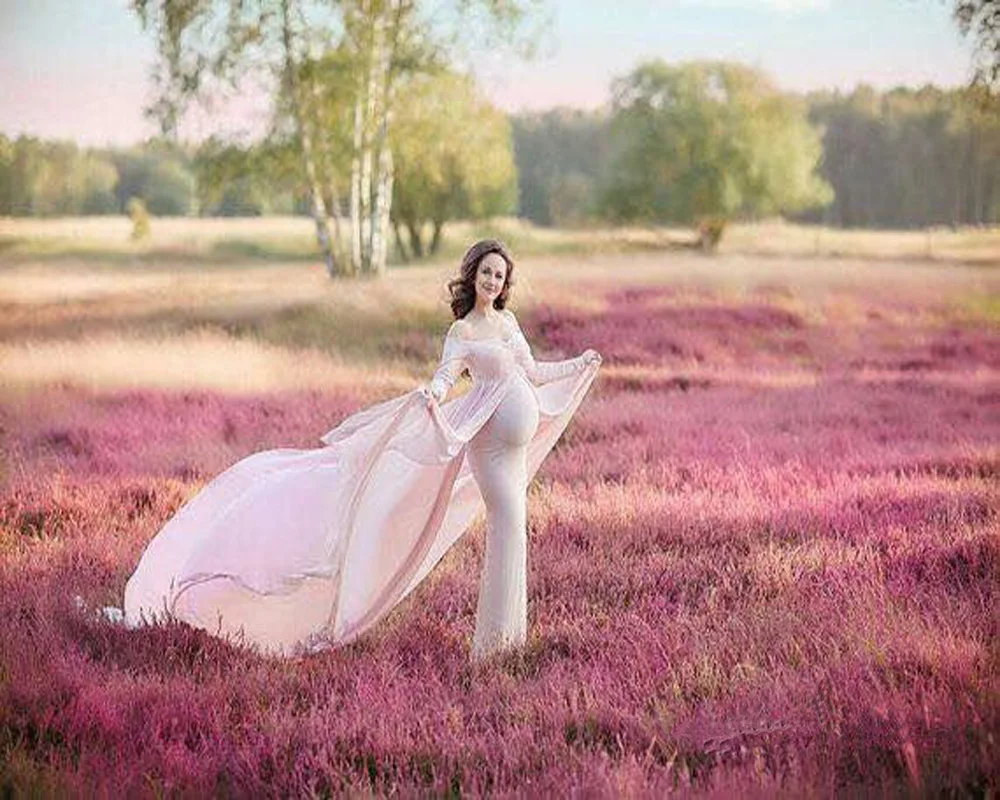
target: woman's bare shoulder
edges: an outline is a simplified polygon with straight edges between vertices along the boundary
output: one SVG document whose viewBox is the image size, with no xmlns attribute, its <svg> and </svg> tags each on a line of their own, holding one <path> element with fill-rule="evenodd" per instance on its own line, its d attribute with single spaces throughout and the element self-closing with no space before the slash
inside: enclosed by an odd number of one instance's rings
<svg viewBox="0 0 1000 800">
<path fill-rule="evenodd" d="M 463 319 L 455 319 L 452 323 L 447 332 L 446 337 L 461 339 L 465 339 L 468 338 L 469 329 L 468 328 L 468 322 Z"/>
<path fill-rule="evenodd" d="M 507 327 L 515 336 L 523 336 L 518 320 L 514 313 L 508 307 L 501 310 Z"/>
</svg>

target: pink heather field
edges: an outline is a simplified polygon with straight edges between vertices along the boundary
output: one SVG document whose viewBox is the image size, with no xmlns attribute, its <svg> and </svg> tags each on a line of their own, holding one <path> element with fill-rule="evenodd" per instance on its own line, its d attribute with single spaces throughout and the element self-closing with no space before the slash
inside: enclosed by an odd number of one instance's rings
<svg viewBox="0 0 1000 800">
<path fill-rule="evenodd" d="M 444 287 L 456 259 L 393 269 L 379 282 L 333 283 L 309 259 L 185 262 L 181 251 L 142 259 L 21 253 L 0 263 L 0 618 L 0 787 L 16 796 L 325 796 L 347 794 L 697 796 L 995 796 L 1000 785 L 1000 277 L 995 261 L 899 256 L 780 254 L 762 246 L 710 256 L 648 247 L 573 255 L 538 252 L 521 257 L 511 303 L 539 359 L 563 358 L 595 347 L 605 363 L 578 413 L 529 488 L 528 645 L 476 668 L 468 662 L 485 531 L 481 517 L 419 587 L 374 628 L 351 644 L 293 662 L 271 659 L 178 622 L 129 630 L 98 619 L 99 606 L 117 604 L 146 544 L 179 506 L 228 465 L 260 449 L 322 446 L 317 437 L 362 406 L 409 390 L 432 375 L 450 319 Z"/>
</svg>

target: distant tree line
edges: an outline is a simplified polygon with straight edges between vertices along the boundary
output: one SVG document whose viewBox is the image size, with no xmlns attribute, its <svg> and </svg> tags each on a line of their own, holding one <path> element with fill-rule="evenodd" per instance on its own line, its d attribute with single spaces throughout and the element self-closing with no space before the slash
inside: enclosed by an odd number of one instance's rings
<svg viewBox="0 0 1000 800">
<path fill-rule="evenodd" d="M 905 228 L 932 225 L 997 224 L 1000 220 L 1000 100 L 979 87 L 945 90 L 930 86 L 919 89 L 898 88 L 884 93 L 862 85 L 850 93 L 818 92 L 800 98 L 821 145 L 815 172 L 833 190 L 827 201 L 808 209 L 780 211 L 788 219 L 842 227 Z M 519 213 L 538 224 L 561 226 L 593 223 L 617 214 L 656 182 L 667 191 L 684 177 L 674 172 L 669 179 L 652 180 L 654 169 L 669 169 L 671 160 L 679 166 L 710 172 L 714 166 L 708 154 L 694 160 L 690 152 L 669 149 L 677 145 L 645 137 L 652 152 L 642 154 L 633 165 L 614 160 L 613 124 L 621 124 L 621 111 L 557 109 L 514 116 L 512 122 L 519 183 Z M 773 153 L 773 158 L 791 160 L 805 151 L 793 152 L 786 142 Z M 620 194 L 618 201 L 607 194 L 614 186 Z M 746 219 L 760 215 L 747 212 Z"/>
<path fill-rule="evenodd" d="M 81 148 L 70 142 L 49 142 L 26 136 L 11 140 L 0 133 L 0 216 L 54 216 L 128 213 L 130 199 L 139 198 L 152 215 L 245 216 L 312 213 L 312 184 L 303 173 L 301 149 L 296 137 L 279 127 L 263 141 L 248 146 L 212 137 L 196 147 L 158 138 L 140 146 L 118 149 Z M 395 155 L 391 224 L 397 248 L 404 257 L 420 257 L 437 251 L 443 227 L 449 220 L 515 214 L 517 188 L 509 119 L 482 98 L 471 79 L 442 70 L 407 79 L 408 103 L 398 111 L 391 139 Z M 350 214 L 349 197 L 334 191 L 330 172 L 350 169 L 351 151 L 342 138 L 329 136 L 329 160 L 316 175 L 323 206 L 335 220 Z M 320 95 L 332 131 L 338 107 L 332 99 Z"/>
<path fill-rule="evenodd" d="M 124 214 L 132 197 L 143 200 L 150 213 L 159 216 L 249 216 L 274 213 L 293 213 L 301 208 L 293 187 L 276 186 L 281 176 L 268 160 L 268 154 L 210 140 L 197 149 L 154 139 L 144 145 L 127 148 L 81 148 L 72 142 L 46 141 L 24 135 L 13 140 L 0 133 L 0 214 L 11 216 L 48 216 Z"/>
<path fill-rule="evenodd" d="M 849 94 L 821 93 L 809 95 L 810 119 L 824 131 L 820 173 L 834 189 L 833 202 L 824 209 L 803 214 L 803 219 L 847 227 L 903 228 L 945 224 L 966 225 L 990 224 L 1000 221 L 1000 99 L 980 86 L 948 91 L 929 86 L 919 89 L 895 89 L 883 94 L 863 85 Z"/>
<path fill-rule="evenodd" d="M 547 227 L 646 221 L 696 225 L 703 218 L 752 219 L 779 214 L 794 220 L 849 227 L 908 227 L 947 224 L 994 224 L 1000 221 L 1000 112 L 997 97 L 981 86 L 947 90 L 931 87 L 880 92 L 863 85 L 849 93 L 819 92 L 800 97 L 781 93 L 759 73 L 738 65 L 710 62 L 672 66 L 654 60 L 615 81 L 612 104 L 599 111 L 560 109 L 507 117 L 487 104 L 469 79 L 443 69 L 407 77 L 400 85 L 408 100 L 396 108 L 390 140 L 394 158 L 390 228 L 397 250 L 406 258 L 434 253 L 448 220 L 514 213 Z M 335 119 L 344 112 L 331 80 L 314 98 L 318 127 L 331 131 L 327 156 L 313 182 L 303 172 L 300 140 L 278 125 L 264 141 L 245 146 L 213 138 L 194 147 L 159 138 L 133 148 L 82 148 L 70 143 L 0 136 L 0 216 L 125 214 L 131 197 L 142 199 L 152 215 L 241 216 L 312 213 L 316 185 L 333 220 L 350 212 L 350 196 L 337 192 L 327 174 L 349 173 L 352 156 L 347 130 L 336 129 Z"/>
</svg>

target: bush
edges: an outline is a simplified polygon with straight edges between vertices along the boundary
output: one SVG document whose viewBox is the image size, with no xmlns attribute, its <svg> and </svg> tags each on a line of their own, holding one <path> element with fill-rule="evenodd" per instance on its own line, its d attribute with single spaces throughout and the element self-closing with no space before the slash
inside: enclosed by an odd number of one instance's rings
<svg viewBox="0 0 1000 800">
<path fill-rule="evenodd" d="M 133 226 L 132 230 L 131 239 L 138 241 L 148 238 L 150 234 L 150 217 L 144 201 L 140 198 L 136 197 L 131 197 L 127 204 L 127 209 Z"/>
<path fill-rule="evenodd" d="M 698 226 L 699 242 L 703 251 L 708 252 L 715 252 L 721 239 L 728 221 L 722 217 L 705 217 L 700 221 Z"/>
</svg>

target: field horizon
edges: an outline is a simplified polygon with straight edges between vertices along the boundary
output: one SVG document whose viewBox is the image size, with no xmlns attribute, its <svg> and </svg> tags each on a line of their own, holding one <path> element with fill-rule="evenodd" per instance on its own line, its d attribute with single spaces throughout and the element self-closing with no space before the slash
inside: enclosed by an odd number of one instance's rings
<svg viewBox="0 0 1000 800">
<path fill-rule="evenodd" d="M 138 241 L 131 239 L 132 224 L 125 215 L 80 217 L 16 218 L 0 216 L 0 265 L 30 262 L 40 258 L 70 260 L 81 258 L 118 265 L 167 262 L 176 270 L 185 263 L 214 267 L 283 261 L 320 263 L 312 220 L 306 216 L 237 217 L 154 217 L 149 237 Z M 790 223 L 780 217 L 751 223 L 730 222 L 719 246 L 719 254 L 781 257 L 895 259 L 990 266 L 1000 265 L 1000 226 L 937 226 L 904 230 L 846 228 Z M 458 261 L 467 246 L 480 237 L 499 237 L 521 256 L 559 256 L 695 249 L 698 235 L 693 227 L 650 225 L 609 226 L 582 224 L 575 228 L 547 228 L 517 217 L 497 217 L 484 221 L 452 221 L 444 229 L 440 251 L 424 261 L 404 262 L 392 247 L 389 266 L 418 266 L 443 260 Z"/>
</svg>

